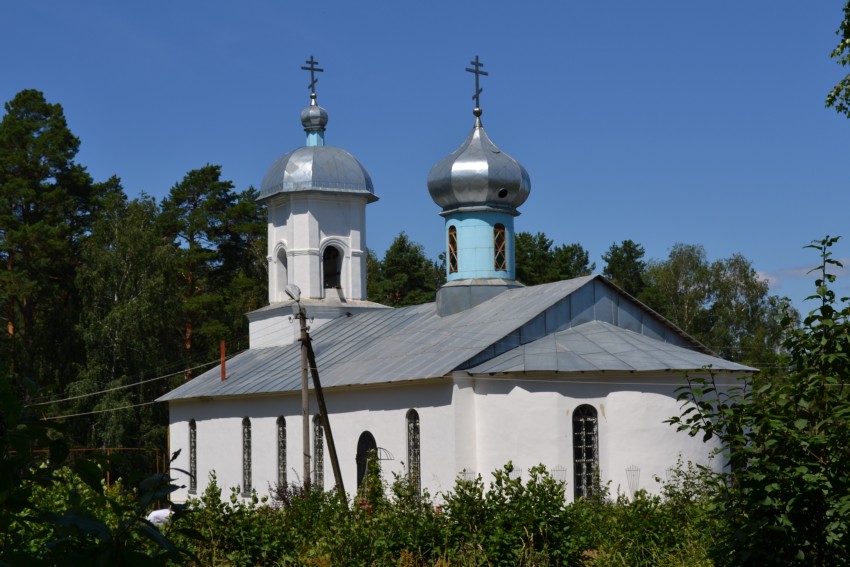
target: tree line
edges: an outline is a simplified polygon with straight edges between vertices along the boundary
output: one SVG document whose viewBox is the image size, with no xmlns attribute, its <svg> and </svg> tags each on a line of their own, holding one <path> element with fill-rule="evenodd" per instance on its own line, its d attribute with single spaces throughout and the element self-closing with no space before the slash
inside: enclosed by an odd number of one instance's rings
<svg viewBox="0 0 850 567">
<path fill-rule="evenodd" d="M 148 402 L 181 382 L 216 356 L 222 338 L 234 349 L 247 348 L 247 323 L 242 315 L 266 302 L 265 213 L 253 188 L 238 190 L 221 176 L 221 166 L 207 164 L 184 175 L 160 202 L 147 195 L 129 199 L 117 176 L 97 183 L 75 159 L 81 142 L 68 128 L 62 106 L 48 102 L 37 90 L 24 90 L 7 103 L 0 128 L 0 301 L 4 332 L 0 334 L 0 358 L 3 370 L 22 402 L 41 416 L 89 414 L 67 422 L 67 434 L 74 445 L 91 447 L 164 446 L 167 409 Z M 60 405 L 45 403 L 57 399 L 69 399 Z M 125 406 L 126 410 L 91 413 Z"/>
</svg>

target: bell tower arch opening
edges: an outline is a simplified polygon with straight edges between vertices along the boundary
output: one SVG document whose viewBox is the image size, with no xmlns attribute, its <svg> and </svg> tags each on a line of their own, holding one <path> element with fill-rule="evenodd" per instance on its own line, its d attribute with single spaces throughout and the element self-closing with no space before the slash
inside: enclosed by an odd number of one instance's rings
<svg viewBox="0 0 850 567">
<path fill-rule="evenodd" d="M 289 282 L 288 273 L 288 265 L 287 252 L 284 246 L 280 245 L 275 252 L 276 267 L 275 265 L 276 277 L 277 300 L 281 301 L 286 299 L 284 289 Z"/>
<path fill-rule="evenodd" d="M 334 245 L 328 245 L 325 249 L 322 255 L 323 289 L 341 289 L 342 285 L 342 272 L 343 256 L 338 247 Z"/>
</svg>

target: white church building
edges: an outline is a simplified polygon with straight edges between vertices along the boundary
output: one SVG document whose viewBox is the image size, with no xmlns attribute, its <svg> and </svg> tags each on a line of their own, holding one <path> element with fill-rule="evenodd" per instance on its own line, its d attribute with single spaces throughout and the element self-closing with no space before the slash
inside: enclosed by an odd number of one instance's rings
<svg viewBox="0 0 850 567">
<path fill-rule="evenodd" d="M 221 487 L 240 486 L 243 496 L 267 494 L 273 485 L 304 482 L 303 455 L 309 455 L 309 481 L 328 490 L 334 487 L 326 436 L 313 391 L 310 395 L 308 444 L 303 442 L 299 325 L 285 289 L 301 288 L 300 306 L 312 320 L 310 331 L 345 490 L 352 496 L 362 481 L 368 454 L 377 454 L 385 480 L 402 474 L 435 497 L 452 489 L 457 476 L 488 475 L 510 461 L 518 475 L 541 463 L 567 484 L 567 495 L 580 498 L 592 491 L 596 477 L 615 491 L 658 490 L 654 477 L 661 477 L 680 460 L 719 467 L 710 457 L 715 446 L 677 431 L 663 421 L 681 412 L 675 393 L 686 375 L 704 374 L 708 366 L 721 382 L 731 383 L 756 370 L 720 358 L 680 329 L 599 275 L 528 287 L 514 280 L 514 217 L 531 192 L 527 170 L 491 142 L 484 129 L 478 104 L 472 131 L 460 147 L 432 168 L 426 184 L 444 219 L 447 279 L 433 303 L 393 309 L 366 300 L 366 205 L 377 200 L 369 173 L 348 151 L 324 144 L 327 111 L 317 105 L 315 91 L 301 116 L 308 142 L 274 162 L 263 179 L 259 198 L 268 206 L 269 305 L 249 314 L 250 348 L 213 369 L 158 398 L 169 403 L 169 451 L 182 451 L 173 466 L 192 475 L 174 474 L 185 487 L 171 496 L 177 502 L 202 493 L 213 470 Z"/>
</svg>

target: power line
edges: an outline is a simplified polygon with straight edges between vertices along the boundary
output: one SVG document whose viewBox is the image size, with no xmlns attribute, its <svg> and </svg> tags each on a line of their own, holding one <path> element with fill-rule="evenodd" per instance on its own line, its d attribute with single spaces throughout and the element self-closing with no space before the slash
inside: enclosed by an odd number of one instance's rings
<svg viewBox="0 0 850 567">
<path fill-rule="evenodd" d="M 31 407 L 49 405 L 102 394 L 132 387 L 164 379 L 179 375 L 189 371 L 198 369 L 207 366 L 218 363 L 219 359 L 207 362 L 193 367 L 157 377 L 125 385 L 118 386 L 94 392 L 68 397 L 63 399 L 41 402 L 30 404 L 24 407 Z M 237 353 L 225 359 L 228 360 L 241 353 Z M 79 415 L 86 415 L 84 414 L 76 414 Z"/>
<path fill-rule="evenodd" d="M 115 408 L 110 408 L 68 415 L 45 417 L 41 418 L 42 421 L 61 419 L 73 417 L 89 415 L 121 410 L 150 405 L 156 403 L 155 401 L 151 401 L 138 404 L 124 406 Z"/>
</svg>

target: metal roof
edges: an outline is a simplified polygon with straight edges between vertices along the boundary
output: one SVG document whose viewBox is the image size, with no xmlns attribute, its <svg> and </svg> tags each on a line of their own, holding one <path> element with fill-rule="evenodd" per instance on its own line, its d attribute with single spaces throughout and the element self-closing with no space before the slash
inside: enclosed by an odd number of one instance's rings
<svg viewBox="0 0 850 567">
<path fill-rule="evenodd" d="M 367 171 L 357 159 L 348 152 L 340 148 L 331 146 L 303 146 L 284 155 L 272 164 L 264 177 L 261 186 L 259 200 L 263 201 L 277 194 L 307 191 L 360 194 L 364 195 L 369 203 L 377 200 L 372 181 Z"/>
<path fill-rule="evenodd" d="M 591 321 L 577 327 L 554 333 L 530 343 L 520 346 L 468 370 L 469 374 L 531 372 L 599 372 L 614 371 L 637 372 L 660 371 L 690 371 L 708 367 L 716 370 L 740 372 L 752 372 L 756 369 L 651 338 L 601 321 Z"/>
<path fill-rule="evenodd" d="M 410 307 L 375 310 L 329 321 L 312 333 L 313 345 L 324 388 L 397 382 L 443 377 L 455 370 L 466 369 L 472 372 L 503 372 L 502 367 L 564 371 L 647 370 L 697 370 L 710 363 L 719 369 L 737 371 L 754 370 L 710 356 L 705 348 L 600 276 L 591 276 L 536 286 L 511 289 L 466 311 L 439 317 L 433 303 Z M 218 396 L 260 395 L 300 390 L 300 344 L 247 350 L 226 362 L 227 381 L 221 381 L 219 368 L 212 369 L 158 399 L 162 401 Z M 608 322 L 606 326 L 590 325 L 584 331 L 585 324 L 596 321 Z"/>
</svg>

